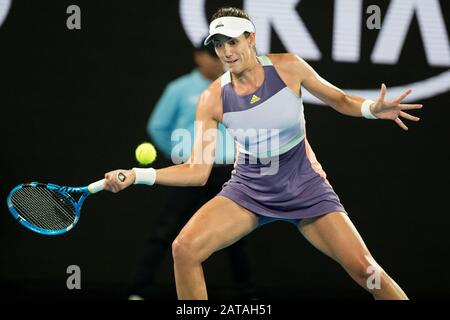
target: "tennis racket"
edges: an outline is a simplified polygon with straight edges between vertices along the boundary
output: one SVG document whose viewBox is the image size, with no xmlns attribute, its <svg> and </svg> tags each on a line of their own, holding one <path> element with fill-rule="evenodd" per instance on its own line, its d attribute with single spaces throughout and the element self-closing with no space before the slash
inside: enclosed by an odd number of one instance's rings
<svg viewBox="0 0 450 320">
<path fill-rule="evenodd" d="M 85 187 L 74 187 L 60 186 L 55 184 L 34 182 L 21 184 L 15 187 L 8 196 L 7 201 L 8 208 L 14 218 L 27 228 L 35 232 L 46 235 L 58 235 L 66 232 L 72 229 L 79 220 L 81 208 L 86 198 L 90 195 L 103 190 L 104 188 L 105 178 L 90 184 Z M 125 181 L 125 175 L 119 171 L 117 177 L 121 182 Z M 72 195 L 80 195 L 78 201 L 75 201 Z"/>
</svg>

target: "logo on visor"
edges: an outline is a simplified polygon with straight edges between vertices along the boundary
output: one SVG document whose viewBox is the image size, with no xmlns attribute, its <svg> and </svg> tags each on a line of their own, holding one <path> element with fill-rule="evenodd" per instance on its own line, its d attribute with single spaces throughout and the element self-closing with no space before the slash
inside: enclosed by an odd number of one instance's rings
<svg viewBox="0 0 450 320">
<path fill-rule="evenodd" d="M 218 22 L 218 23 L 215 27 L 216 29 L 220 27 L 224 27 L 224 24 L 220 22 Z"/>
</svg>

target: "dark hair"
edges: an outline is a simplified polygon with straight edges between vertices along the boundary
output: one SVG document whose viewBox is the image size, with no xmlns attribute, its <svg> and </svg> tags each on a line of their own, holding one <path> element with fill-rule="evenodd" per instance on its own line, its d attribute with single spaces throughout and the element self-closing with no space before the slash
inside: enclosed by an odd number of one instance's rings
<svg viewBox="0 0 450 320">
<path fill-rule="evenodd" d="M 248 20 L 251 21 L 250 17 L 249 16 L 246 12 L 241 9 L 234 7 L 222 7 L 217 10 L 213 15 L 211 19 L 211 21 L 212 21 L 218 18 L 230 16 L 234 17 L 243 18 Z M 244 32 L 245 37 L 248 38 L 250 34 L 248 31 Z"/>
<path fill-rule="evenodd" d="M 211 20 L 215 20 L 215 19 L 223 17 L 230 16 L 247 19 L 247 20 L 251 21 L 251 20 L 247 13 L 240 9 L 235 7 L 222 7 L 215 12 L 212 17 Z"/>
</svg>

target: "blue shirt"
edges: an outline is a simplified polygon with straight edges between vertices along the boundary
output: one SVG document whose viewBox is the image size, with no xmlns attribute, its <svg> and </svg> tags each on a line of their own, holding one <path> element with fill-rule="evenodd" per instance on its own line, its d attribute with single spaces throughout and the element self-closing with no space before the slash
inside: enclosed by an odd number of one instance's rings
<svg viewBox="0 0 450 320">
<path fill-rule="evenodd" d="M 173 160 L 176 164 L 187 160 L 191 154 L 194 137 L 194 127 L 197 103 L 200 95 L 212 82 L 202 76 L 198 69 L 194 69 L 191 73 L 182 76 L 174 80 L 167 85 L 162 95 L 156 105 L 147 123 L 147 131 L 158 149 L 168 158 Z M 218 164 L 230 164 L 234 163 L 235 157 L 235 147 L 233 138 L 228 133 L 223 125 L 219 123 L 219 130 L 216 148 L 216 155 L 215 162 Z"/>
</svg>

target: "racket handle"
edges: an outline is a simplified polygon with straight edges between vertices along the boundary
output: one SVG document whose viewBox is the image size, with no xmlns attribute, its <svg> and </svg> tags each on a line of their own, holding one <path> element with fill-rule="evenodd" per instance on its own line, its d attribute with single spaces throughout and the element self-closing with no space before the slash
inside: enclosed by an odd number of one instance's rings
<svg viewBox="0 0 450 320">
<path fill-rule="evenodd" d="M 91 194 L 93 194 L 102 191 L 104 188 L 105 179 L 102 179 L 88 185 L 88 189 Z M 117 179 L 118 179 L 122 182 L 126 181 L 126 177 L 122 172 L 118 172 L 117 175 Z"/>
<path fill-rule="evenodd" d="M 93 194 L 103 190 L 104 188 L 105 179 L 102 179 L 88 185 L 88 188 L 89 192 Z"/>
</svg>

